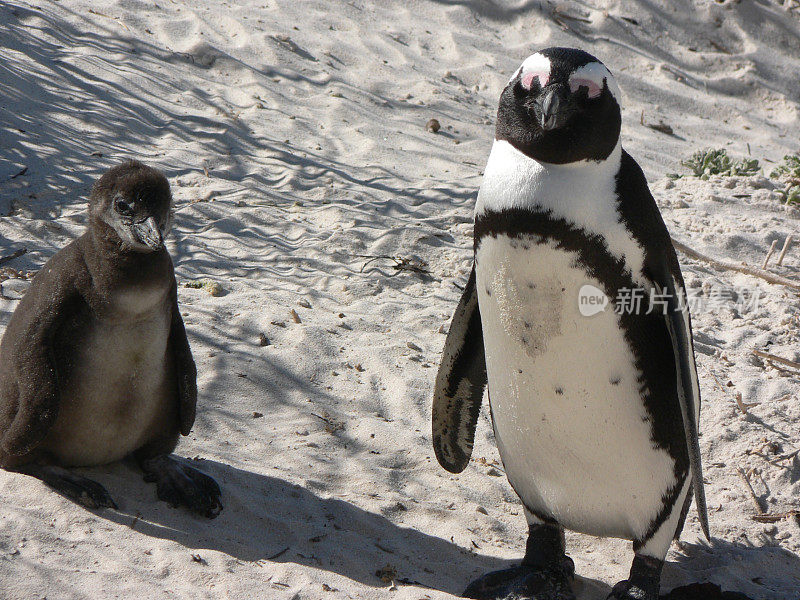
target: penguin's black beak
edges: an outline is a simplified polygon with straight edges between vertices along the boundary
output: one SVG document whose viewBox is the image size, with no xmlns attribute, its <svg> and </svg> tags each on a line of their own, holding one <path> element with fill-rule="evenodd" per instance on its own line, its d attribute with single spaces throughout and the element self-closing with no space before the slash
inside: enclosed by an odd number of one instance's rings
<svg viewBox="0 0 800 600">
<path fill-rule="evenodd" d="M 153 217 L 148 217 L 145 221 L 133 224 L 133 231 L 138 241 L 146 245 L 154 251 L 159 250 L 164 246 L 164 242 L 163 237 L 156 221 Z"/>
<path fill-rule="evenodd" d="M 567 119 L 566 102 L 556 88 L 549 88 L 544 90 L 536 101 L 538 108 L 538 118 L 541 128 L 546 131 L 556 129 L 564 124 Z"/>
</svg>

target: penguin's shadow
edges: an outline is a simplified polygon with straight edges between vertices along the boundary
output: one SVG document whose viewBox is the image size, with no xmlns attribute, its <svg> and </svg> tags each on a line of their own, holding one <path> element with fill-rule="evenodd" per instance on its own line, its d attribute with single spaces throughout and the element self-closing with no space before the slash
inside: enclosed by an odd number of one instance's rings
<svg viewBox="0 0 800 600">
<path fill-rule="evenodd" d="M 108 482 L 107 488 L 119 505 L 119 511 L 105 510 L 96 513 L 101 517 L 132 528 L 145 535 L 173 541 L 189 549 L 219 551 L 245 562 L 270 561 L 278 563 L 293 563 L 331 571 L 363 584 L 375 587 L 388 587 L 375 573 L 388 564 L 396 565 L 400 582 L 458 594 L 474 576 L 486 571 L 511 566 L 509 561 L 474 554 L 446 540 L 394 523 L 382 515 L 370 512 L 340 499 L 320 497 L 310 490 L 278 478 L 251 472 L 211 460 L 187 461 L 216 479 L 223 491 L 223 510 L 216 519 L 207 520 L 156 500 L 154 486 L 143 483 L 134 467 L 110 468 L 102 479 Z"/>
<path fill-rule="evenodd" d="M 114 465 L 97 474 L 119 505 L 119 510 L 96 511 L 98 516 L 131 528 L 145 535 L 172 541 L 190 549 L 219 551 L 243 561 L 293 563 L 333 572 L 368 586 L 387 588 L 375 572 L 390 563 L 398 569 L 397 582 L 459 595 L 469 582 L 489 571 L 511 567 L 518 562 L 473 553 L 447 540 L 393 522 L 381 514 L 371 512 L 341 499 L 320 497 L 310 490 L 275 477 L 255 473 L 210 460 L 187 461 L 215 478 L 222 488 L 224 509 L 215 520 L 206 520 L 156 500 L 153 486 L 141 482 L 141 476 L 132 465 Z M 576 577 L 579 600 L 603 599 L 609 588 L 604 583 Z"/>
<path fill-rule="evenodd" d="M 763 538 L 754 543 L 732 542 L 714 536 L 709 544 L 703 540 L 696 543 L 681 543 L 681 553 L 670 557 L 665 567 L 662 578 L 662 591 L 700 581 L 711 581 L 720 585 L 722 591 L 735 592 L 759 599 L 790 598 L 800 585 L 800 557 L 786 549 L 779 546 L 777 541 L 763 534 Z M 706 578 L 702 573 L 713 573 L 717 575 Z M 724 580 L 719 580 L 720 573 L 724 573 Z"/>
</svg>

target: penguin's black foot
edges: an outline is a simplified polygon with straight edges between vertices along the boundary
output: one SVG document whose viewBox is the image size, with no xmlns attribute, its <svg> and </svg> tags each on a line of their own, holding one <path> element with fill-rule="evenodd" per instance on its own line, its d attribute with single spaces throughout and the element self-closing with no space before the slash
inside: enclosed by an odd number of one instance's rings
<svg viewBox="0 0 800 600">
<path fill-rule="evenodd" d="M 574 575 L 574 563 L 569 557 L 563 556 L 560 563 L 545 567 L 537 567 L 524 564 L 514 568 L 491 572 L 470 584 L 462 594 L 462 597 L 480 600 L 576 600 L 571 585 Z"/>
<path fill-rule="evenodd" d="M 61 467 L 50 465 L 27 465 L 20 469 L 20 472 L 41 480 L 59 494 L 89 509 L 110 508 L 116 509 L 117 505 L 103 486 L 97 482 L 71 472 Z"/>
<path fill-rule="evenodd" d="M 611 593 L 606 600 L 659 600 L 658 592 L 649 592 L 626 580 L 618 583 L 614 586 Z"/>
<path fill-rule="evenodd" d="M 629 579 L 618 583 L 614 586 L 607 600 L 659 600 L 660 576 L 664 561 L 651 557 L 637 554 L 634 559 Z"/>
<path fill-rule="evenodd" d="M 223 508 L 220 499 L 221 491 L 217 483 L 209 476 L 189 466 L 182 464 L 168 455 L 161 455 L 140 461 L 144 474 L 145 481 L 157 483 L 157 497 L 175 507 L 182 506 L 187 508 L 193 512 L 211 519 L 215 518 Z"/>
</svg>

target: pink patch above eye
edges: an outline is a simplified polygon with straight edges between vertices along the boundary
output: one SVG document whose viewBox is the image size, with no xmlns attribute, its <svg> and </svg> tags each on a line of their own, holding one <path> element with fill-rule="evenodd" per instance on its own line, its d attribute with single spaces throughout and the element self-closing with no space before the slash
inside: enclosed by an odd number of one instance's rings
<svg viewBox="0 0 800 600">
<path fill-rule="evenodd" d="M 523 88 L 530 90 L 533 84 L 534 78 L 538 79 L 540 87 L 544 87 L 548 83 L 549 79 L 549 74 L 541 71 L 530 71 L 523 74 L 520 81 Z"/>
<path fill-rule="evenodd" d="M 595 98 L 601 95 L 602 90 L 602 86 L 598 85 L 598 83 L 592 80 L 581 78 L 570 79 L 569 85 L 571 93 L 577 93 L 582 86 L 588 89 L 588 93 L 587 94 L 589 98 Z"/>
</svg>

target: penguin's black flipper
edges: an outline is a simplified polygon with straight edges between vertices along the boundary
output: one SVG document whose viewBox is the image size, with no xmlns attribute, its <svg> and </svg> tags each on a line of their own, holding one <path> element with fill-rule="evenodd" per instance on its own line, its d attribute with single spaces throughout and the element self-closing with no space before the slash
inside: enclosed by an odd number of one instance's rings
<svg viewBox="0 0 800 600">
<path fill-rule="evenodd" d="M 665 317 L 673 348 L 678 381 L 678 394 L 680 402 L 690 462 L 694 494 L 701 526 L 707 539 L 710 538 L 702 472 L 700 449 L 698 435 L 699 425 L 700 395 L 693 343 L 689 309 L 682 276 L 674 248 L 670 245 L 664 256 L 664 263 L 659 271 L 656 283 L 666 297 L 667 309 Z"/>
<path fill-rule="evenodd" d="M 55 422 L 59 409 L 59 392 L 52 337 L 62 323 L 64 307 L 77 299 L 78 293 L 62 272 L 79 268 L 74 246 L 69 246 L 50 261 L 49 268 L 40 271 L 12 316 L 4 336 L 0 354 L 0 458 L 4 454 L 20 457 L 29 454 L 42 442 Z"/>
<path fill-rule="evenodd" d="M 190 432 L 196 416 L 196 406 L 198 394 L 196 379 L 197 371 L 192 355 L 177 300 L 177 286 L 173 276 L 173 281 L 171 293 L 172 315 L 169 343 L 173 356 L 176 372 L 176 376 L 178 387 L 179 417 L 180 431 L 182 435 L 187 436 Z"/>
<path fill-rule="evenodd" d="M 690 317 L 679 262 L 662 217 L 647 184 L 643 171 L 630 155 L 623 151 L 621 166 L 617 178 L 617 193 L 621 199 L 620 208 L 629 227 L 636 228 L 636 237 L 652 249 L 647 254 L 645 269 L 647 276 L 666 300 L 665 321 L 672 343 L 677 376 L 677 388 L 689 458 L 695 498 L 701 525 L 707 538 L 709 533 L 698 437 L 700 395 L 692 337 Z"/>
<path fill-rule="evenodd" d="M 482 328 L 477 298 L 475 270 L 474 266 L 451 322 L 435 384 L 432 412 L 432 429 L 434 450 L 439 463 L 447 470 L 454 473 L 462 472 L 470 460 L 480 408 L 487 379 Z"/>
</svg>

